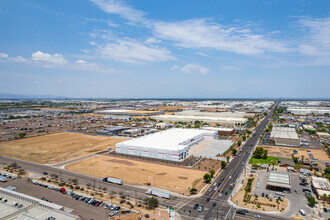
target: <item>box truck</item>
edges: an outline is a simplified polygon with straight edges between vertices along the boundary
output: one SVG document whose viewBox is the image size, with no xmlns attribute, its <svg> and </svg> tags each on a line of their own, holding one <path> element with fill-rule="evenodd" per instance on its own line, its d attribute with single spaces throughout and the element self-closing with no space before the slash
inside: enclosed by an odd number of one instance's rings
<svg viewBox="0 0 330 220">
<path fill-rule="evenodd" d="M 119 179 L 108 177 L 107 177 L 103 179 L 104 182 L 108 182 L 113 183 L 120 185 L 124 184 L 123 183 L 123 181 Z"/>
<path fill-rule="evenodd" d="M 152 189 L 148 189 L 150 190 L 146 191 L 146 194 L 152 195 L 163 198 L 169 199 L 171 198 L 171 194 L 166 192 L 161 191 Z"/>
</svg>

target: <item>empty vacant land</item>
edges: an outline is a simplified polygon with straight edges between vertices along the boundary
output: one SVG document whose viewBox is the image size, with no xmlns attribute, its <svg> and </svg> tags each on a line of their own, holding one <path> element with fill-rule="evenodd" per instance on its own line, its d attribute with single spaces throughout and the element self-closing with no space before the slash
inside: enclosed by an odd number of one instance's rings
<svg viewBox="0 0 330 220">
<path fill-rule="evenodd" d="M 50 164 L 60 162 L 89 154 L 106 149 L 109 147 L 114 147 L 116 143 L 123 141 L 128 139 L 97 136 L 62 132 L 64 133 L 60 133 L 40 136 L 0 143 L 0 154 L 2 155 L 35 162 L 45 164 Z"/>
<path fill-rule="evenodd" d="M 112 177 L 122 179 L 124 183 L 134 185 L 143 185 L 149 182 L 153 186 L 175 192 L 188 194 L 188 188 L 191 187 L 199 188 L 203 183 L 202 179 L 205 172 L 189 169 L 157 164 L 152 163 L 120 158 L 111 156 L 100 155 L 66 166 L 66 168 L 73 171 L 96 176 L 103 178 L 106 177 Z"/>
</svg>

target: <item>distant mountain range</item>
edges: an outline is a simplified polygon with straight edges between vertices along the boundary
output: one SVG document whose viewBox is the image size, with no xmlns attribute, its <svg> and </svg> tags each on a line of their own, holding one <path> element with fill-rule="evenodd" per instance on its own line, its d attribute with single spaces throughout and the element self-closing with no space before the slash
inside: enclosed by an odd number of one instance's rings
<svg viewBox="0 0 330 220">
<path fill-rule="evenodd" d="M 46 95 L 29 95 L 13 94 L 6 94 L 0 93 L 0 99 L 64 99 L 68 97 L 62 96 Z"/>
</svg>

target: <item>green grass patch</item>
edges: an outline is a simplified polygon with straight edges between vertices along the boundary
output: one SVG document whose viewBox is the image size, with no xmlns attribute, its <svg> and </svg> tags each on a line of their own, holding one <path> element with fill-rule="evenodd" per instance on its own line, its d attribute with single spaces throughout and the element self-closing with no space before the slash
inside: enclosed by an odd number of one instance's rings
<svg viewBox="0 0 330 220">
<path fill-rule="evenodd" d="M 258 163 L 263 164 L 268 164 L 272 165 L 271 160 L 274 160 L 275 161 L 275 165 L 279 164 L 277 162 L 280 157 L 267 156 L 267 159 L 259 159 L 251 157 L 250 162 L 249 160 L 249 164 L 254 164 L 252 163 L 260 164 Z"/>
</svg>

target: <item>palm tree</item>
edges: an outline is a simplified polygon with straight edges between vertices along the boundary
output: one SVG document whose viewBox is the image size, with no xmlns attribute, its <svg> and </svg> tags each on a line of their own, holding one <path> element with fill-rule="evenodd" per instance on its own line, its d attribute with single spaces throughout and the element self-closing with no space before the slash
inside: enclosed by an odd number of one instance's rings
<svg viewBox="0 0 330 220">
<path fill-rule="evenodd" d="M 304 162 L 304 155 L 301 156 L 302 162 Z"/>
<path fill-rule="evenodd" d="M 271 170 L 274 170 L 274 166 L 276 162 L 275 160 L 271 160 L 270 162 L 273 166 L 273 169 Z"/>
</svg>

